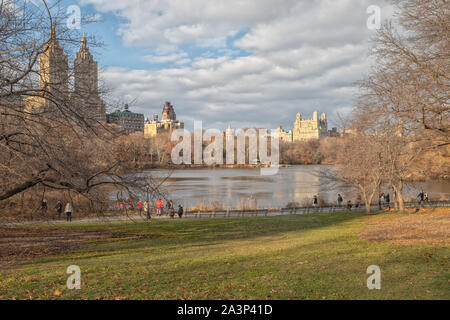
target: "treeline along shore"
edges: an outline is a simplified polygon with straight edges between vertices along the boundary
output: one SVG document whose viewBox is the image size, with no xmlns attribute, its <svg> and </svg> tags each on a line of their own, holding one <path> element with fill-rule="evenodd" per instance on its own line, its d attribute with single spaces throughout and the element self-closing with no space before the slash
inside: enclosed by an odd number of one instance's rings
<svg viewBox="0 0 450 320">
<path fill-rule="evenodd" d="M 170 141 L 170 135 L 164 134 L 150 138 L 138 133 L 119 138 L 122 145 L 122 149 L 130 151 L 122 155 L 123 159 L 132 163 L 132 171 L 156 169 L 168 169 L 219 168 L 259 168 L 268 166 L 260 163 L 252 164 L 248 159 L 248 142 L 246 146 L 246 164 L 226 164 L 226 147 L 223 152 L 223 164 L 195 164 L 192 154 L 191 164 L 182 164 L 174 165 L 171 161 L 171 153 L 175 143 Z M 347 135 L 340 137 L 328 137 L 318 140 L 312 140 L 292 142 L 279 142 L 279 166 L 284 167 L 294 165 L 337 165 L 345 163 L 345 157 L 353 157 L 352 152 L 343 155 L 344 148 L 354 136 Z M 411 170 L 406 180 L 411 181 L 450 180 L 450 147 L 443 147 L 430 149 L 422 152 L 418 157 L 413 170 Z M 209 144 L 204 143 L 203 149 Z"/>
</svg>

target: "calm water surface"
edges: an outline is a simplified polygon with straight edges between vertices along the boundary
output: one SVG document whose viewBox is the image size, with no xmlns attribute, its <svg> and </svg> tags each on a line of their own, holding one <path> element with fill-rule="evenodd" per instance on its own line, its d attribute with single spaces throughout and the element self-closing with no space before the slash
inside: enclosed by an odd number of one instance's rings
<svg viewBox="0 0 450 320">
<path fill-rule="evenodd" d="M 214 169 L 183 169 L 174 171 L 164 184 L 163 189 L 168 195 L 168 199 L 172 199 L 177 204 L 181 204 L 188 208 L 202 202 L 208 203 L 219 202 L 226 208 L 237 208 L 249 203 L 259 208 L 278 208 L 286 206 L 289 202 L 296 202 L 304 205 L 312 203 L 312 199 L 315 194 L 328 202 L 335 201 L 338 192 L 342 194 L 345 201 L 349 199 L 355 201 L 357 194 L 350 188 L 337 187 L 326 183 L 317 173 L 327 168 L 327 166 L 310 166 L 299 165 L 279 169 L 278 174 L 271 176 L 260 176 L 260 169 L 224 169 L 220 168 Z M 450 198 L 450 182 L 429 182 L 427 183 L 418 183 L 407 186 L 405 193 L 407 197 L 416 197 L 421 188 L 429 194 L 430 198 L 439 198 L 443 197 Z M 167 175 L 167 171 L 163 170 L 149 171 L 153 177 L 162 177 Z"/>
</svg>

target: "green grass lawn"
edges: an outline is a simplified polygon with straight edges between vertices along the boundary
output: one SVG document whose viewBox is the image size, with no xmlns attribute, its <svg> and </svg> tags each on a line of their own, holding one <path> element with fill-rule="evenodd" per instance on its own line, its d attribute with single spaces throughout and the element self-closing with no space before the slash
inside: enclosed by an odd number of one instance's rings
<svg viewBox="0 0 450 320">
<path fill-rule="evenodd" d="M 190 219 L 169 221 L 97 223 L 64 225 L 63 228 L 98 229 L 113 229 L 115 233 L 153 235 L 151 237 L 134 240 L 98 241 L 91 243 L 87 249 L 63 255 L 40 258 L 32 264 L 10 266 L 0 269 L 0 298 L 5 299 L 121 299 L 433 299 L 450 299 L 448 259 L 450 251 L 448 246 L 420 245 L 397 245 L 384 242 L 372 243 L 358 238 L 358 233 L 369 223 L 387 215 L 366 216 L 362 213 L 347 213 L 294 215 L 290 216 L 222 219 Z M 66 289 L 67 267 L 74 264 L 81 268 L 82 290 L 70 290 Z M 368 290 L 366 268 L 373 264 L 381 267 L 381 290 Z M 394 220 L 401 214 L 391 214 Z M 63 294 L 54 295 L 56 289 Z"/>
</svg>

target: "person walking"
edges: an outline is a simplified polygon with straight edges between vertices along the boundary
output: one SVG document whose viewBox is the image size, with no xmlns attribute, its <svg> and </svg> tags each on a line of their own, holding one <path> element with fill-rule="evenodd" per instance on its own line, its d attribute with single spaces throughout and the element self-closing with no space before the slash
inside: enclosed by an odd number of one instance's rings
<svg viewBox="0 0 450 320">
<path fill-rule="evenodd" d="M 382 199 L 381 201 L 382 197 L 382 195 L 380 192 L 378 199 L 378 209 L 381 210 L 382 210 Z"/>
<path fill-rule="evenodd" d="M 173 206 L 171 206 L 169 210 L 169 215 L 171 219 L 173 219 L 175 214 L 175 212 Z"/>
<path fill-rule="evenodd" d="M 317 207 L 318 205 L 318 196 L 316 195 L 314 195 L 313 200 L 313 207 Z"/>
<path fill-rule="evenodd" d="M 161 199 L 158 199 L 157 203 L 156 201 L 157 215 L 160 216 L 162 215 L 163 201 Z"/>
<path fill-rule="evenodd" d="M 72 220 L 72 216 L 73 208 L 70 202 L 68 202 L 65 207 L 66 219 L 67 222 L 71 222 Z"/>
<path fill-rule="evenodd" d="M 352 204 L 351 200 L 348 200 L 347 202 L 347 206 L 346 206 L 349 211 L 351 211 L 352 205 Z"/>
<path fill-rule="evenodd" d="M 139 200 L 137 203 L 139 216 L 142 216 L 143 205 Z"/>
<path fill-rule="evenodd" d="M 147 215 L 147 219 L 149 219 L 148 203 L 149 202 L 145 201 L 143 203 L 143 209 L 144 213 L 148 214 Z"/>
<path fill-rule="evenodd" d="M 339 194 L 338 193 L 337 204 L 338 202 L 338 207 L 341 208 L 342 206 L 343 199 L 341 195 Z"/>
<path fill-rule="evenodd" d="M 172 200 L 168 200 L 166 205 L 167 209 L 167 211 L 170 217 L 170 211 L 173 207 L 173 203 Z"/>
<path fill-rule="evenodd" d="M 183 211 L 184 211 L 182 206 L 180 204 L 178 207 L 178 215 L 181 220 L 183 213 Z"/>
<path fill-rule="evenodd" d="M 41 209 L 43 214 L 45 215 L 45 214 L 47 210 L 47 201 L 45 197 L 42 200 L 41 205 Z"/>
<path fill-rule="evenodd" d="M 61 217 L 62 210 L 63 206 L 61 202 L 59 200 L 58 202 L 55 207 L 55 208 L 57 212 L 57 219 L 59 220 Z"/>
<path fill-rule="evenodd" d="M 386 206 L 390 212 L 390 195 L 391 194 L 387 193 L 384 198 L 385 200 Z"/>
<path fill-rule="evenodd" d="M 362 199 L 360 194 L 358 194 L 356 201 L 355 208 L 358 208 L 362 205 L 361 204 Z"/>
<path fill-rule="evenodd" d="M 421 205 L 424 201 L 425 196 L 423 190 L 422 190 L 417 197 L 419 198 L 419 205 Z"/>
</svg>

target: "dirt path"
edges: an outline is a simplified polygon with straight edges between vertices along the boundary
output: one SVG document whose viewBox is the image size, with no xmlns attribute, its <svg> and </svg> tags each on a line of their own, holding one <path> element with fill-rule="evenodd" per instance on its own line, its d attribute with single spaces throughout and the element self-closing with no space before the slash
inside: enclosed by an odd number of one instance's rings
<svg viewBox="0 0 450 320">
<path fill-rule="evenodd" d="M 92 242 L 98 240 L 111 242 L 112 241 L 131 240 L 143 238 L 152 238 L 153 236 L 149 234 L 131 234 L 114 232 L 114 229 L 84 230 L 77 230 L 66 228 L 0 228 L 0 268 L 5 266 L 31 262 L 36 258 L 55 255 L 68 253 L 87 248 L 96 245 Z"/>
<path fill-rule="evenodd" d="M 111 231 L 107 230 L 74 230 L 58 228 L 47 229 L 25 228 L 0 228 L 0 267 L 13 264 L 30 262 L 37 257 L 59 254 L 85 248 L 90 240 L 95 240 L 107 238 L 111 236 Z"/>
</svg>

